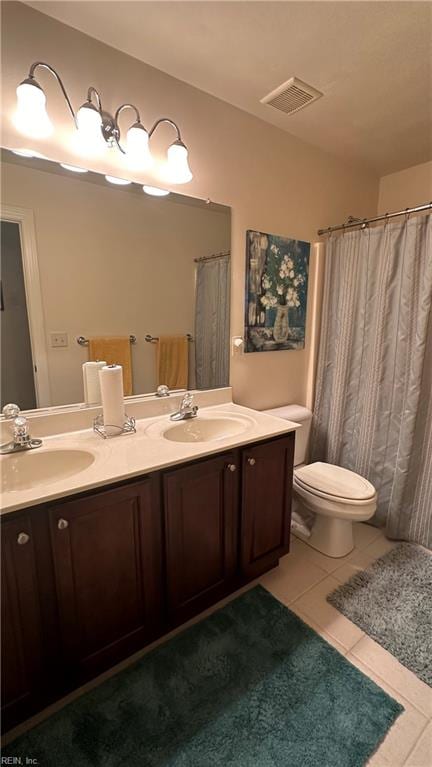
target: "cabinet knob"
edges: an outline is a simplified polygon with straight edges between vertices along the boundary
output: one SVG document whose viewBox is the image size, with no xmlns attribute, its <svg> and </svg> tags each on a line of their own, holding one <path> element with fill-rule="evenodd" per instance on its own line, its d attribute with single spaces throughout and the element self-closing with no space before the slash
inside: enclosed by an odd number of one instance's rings
<svg viewBox="0 0 432 767">
<path fill-rule="evenodd" d="M 250 456 L 247 460 L 249 465 L 252 466 L 254 466 L 256 462 L 256 459 L 251 457 Z"/>
<path fill-rule="evenodd" d="M 61 517 L 58 521 L 57 525 L 59 530 L 63 530 L 69 527 L 69 522 L 66 520 L 62 518 Z"/>
<path fill-rule="evenodd" d="M 30 537 L 27 533 L 23 532 L 22 532 L 18 534 L 17 539 L 17 543 L 20 545 L 24 545 L 28 543 L 30 539 Z"/>
<path fill-rule="evenodd" d="M 231 463 L 227 465 L 227 469 L 231 472 L 235 472 L 236 470 L 236 465 L 232 463 Z"/>
</svg>

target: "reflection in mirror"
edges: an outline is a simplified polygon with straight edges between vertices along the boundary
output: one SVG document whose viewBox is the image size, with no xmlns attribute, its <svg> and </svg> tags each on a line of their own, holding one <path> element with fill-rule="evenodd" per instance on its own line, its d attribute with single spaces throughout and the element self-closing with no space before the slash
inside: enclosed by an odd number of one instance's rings
<svg viewBox="0 0 432 767">
<path fill-rule="evenodd" d="M 2 257 L 1 308 L 1 405 L 16 401 L 22 409 L 98 401 L 96 365 L 83 364 L 98 361 L 122 364 L 125 395 L 137 395 L 154 392 L 161 383 L 172 390 L 213 388 L 229 385 L 230 208 L 173 193 L 162 196 L 147 195 L 138 183 L 118 184 L 97 173 L 77 172 L 45 159 L 23 157 L 2 149 L 1 253 Z"/>
</svg>

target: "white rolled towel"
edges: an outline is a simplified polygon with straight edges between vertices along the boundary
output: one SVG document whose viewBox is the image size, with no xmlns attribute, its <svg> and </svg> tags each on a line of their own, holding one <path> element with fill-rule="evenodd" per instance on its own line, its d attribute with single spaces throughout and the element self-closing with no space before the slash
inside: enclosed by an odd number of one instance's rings
<svg viewBox="0 0 432 767">
<path fill-rule="evenodd" d="M 106 365 L 106 361 L 90 361 L 83 364 L 82 368 L 83 372 L 84 396 L 84 402 L 87 404 L 101 404 L 101 394 L 99 376 L 99 370 Z"/>
<path fill-rule="evenodd" d="M 99 370 L 99 374 L 101 393 L 104 425 L 107 435 L 113 435 L 118 434 L 120 429 L 124 426 L 125 420 L 124 394 L 123 385 L 123 370 L 121 365 L 108 365 L 103 367 Z"/>
</svg>

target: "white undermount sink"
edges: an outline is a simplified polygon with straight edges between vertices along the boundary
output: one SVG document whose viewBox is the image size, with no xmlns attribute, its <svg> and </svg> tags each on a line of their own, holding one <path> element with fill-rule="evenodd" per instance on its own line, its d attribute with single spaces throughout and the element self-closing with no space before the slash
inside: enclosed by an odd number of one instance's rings
<svg viewBox="0 0 432 767">
<path fill-rule="evenodd" d="M 89 451 L 78 449 L 54 449 L 49 450 L 37 449 L 19 452 L 3 458 L 0 465 L 1 481 L 1 491 L 20 491 L 55 482 L 82 472 L 94 462 L 95 456 Z"/>
<path fill-rule="evenodd" d="M 248 418 L 239 416 L 227 417 L 207 417 L 198 415 L 196 418 L 186 419 L 175 424 L 169 426 L 161 432 L 164 439 L 176 442 L 188 443 L 203 442 L 209 442 L 229 438 L 241 434 L 249 429 L 253 426 L 253 420 Z"/>
</svg>

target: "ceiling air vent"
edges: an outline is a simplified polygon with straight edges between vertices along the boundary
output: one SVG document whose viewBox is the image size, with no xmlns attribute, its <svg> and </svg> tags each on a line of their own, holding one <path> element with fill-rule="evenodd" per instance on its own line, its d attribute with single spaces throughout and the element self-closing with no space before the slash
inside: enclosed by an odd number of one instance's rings
<svg viewBox="0 0 432 767">
<path fill-rule="evenodd" d="M 318 99 L 323 95 L 320 91 L 305 83 L 296 77 L 292 77 L 259 101 L 262 103 L 267 104 L 287 114 L 292 114 Z"/>
</svg>

